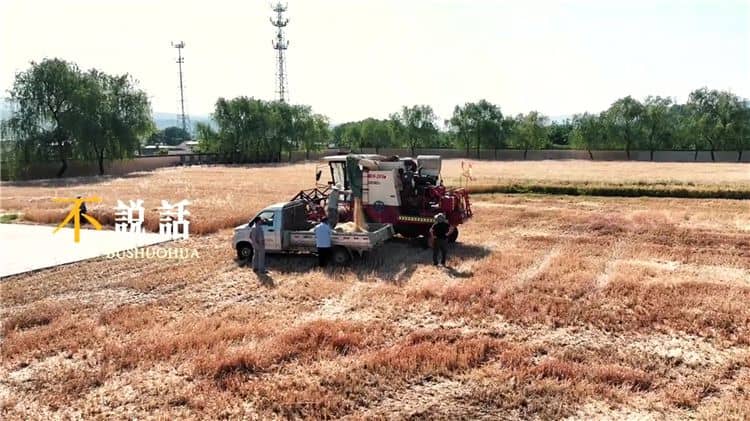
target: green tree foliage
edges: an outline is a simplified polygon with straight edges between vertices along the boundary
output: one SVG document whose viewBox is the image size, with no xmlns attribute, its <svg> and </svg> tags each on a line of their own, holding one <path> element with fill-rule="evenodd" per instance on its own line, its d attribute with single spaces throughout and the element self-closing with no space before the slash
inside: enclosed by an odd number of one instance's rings
<svg viewBox="0 0 750 421">
<path fill-rule="evenodd" d="M 320 150 L 326 146 L 331 136 L 330 123 L 326 116 L 319 114 L 314 114 L 309 116 L 305 121 L 302 137 L 302 146 L 305 151 L 306 157 L 309 161 L 310 156 L 310 152 Z"/>
<path fill-rule="evenodd" d="M 364 120 L 340 124 L 333 129 L 332 136 L 334 142 L 337 146 L 347 148 L 351 150 L 357 150 L 363 148 L 374 148 L 378 154 L 380 149 L 394 146 L 396 141 L 394 130 L 394 123 L 390 120 L 381 120 L 372 118 L 368 118 Z"/>
<path fill-rule="evenodd" d="M 59 59 L 46 59 L 39 63 L 32 62 L 30 69 L 16 75 L 13 87 L 10 91 L 11 100 L 17 104 L 17 108 L 10 120 L 9 124 L 18 142 L 17 148 L 20 152 L 19 157 L 26 163 L 34 161 L 55 159 L 60 161 L 61 167 L 56 176 L 61 177 L 67 169 L 67 161 L 73 157 L 74 140 L 71 128 L 75 122 L 75 102 L 81 80 L 80 71 L 76 65 Z"/>
<path fill-rule="evenodd" d="M 573 124 L 568 120 L 561 122 L 553 122 L 549 127 L 548 134 L 550 143 L 554 146 L 560 147 L 564 147 L 570 145 L 570 136 L 573 129 Z"/>
<path fill-rule="evenodd" d="M 738 113 L 737 118 L 738 122 L 735 135 L 732 137 L 732 141 L 734 148 L 738 153 L 737 162 L 742 161 L 743 150 L 750 148 L 750 104 L 745 103 Z"/>
<path fill-rule="evenodd" d="M 600 149 L 605 145 L 606 137 L 606 129 L 600 117 L 594 114 L 584 113 L 573 116 L 572 129 L 570 133 L 570 144 L 577 149 L 584 149 L 589 153 L 589 157 L 593 160 L 593 155 L 592 150 Z"/>
<path fill-rule="evenodd" d="M 507 137 L 503 125 L 503 117 L 500 107 L 483 99 L 476 103 L 467 103 L 462 107 L 457 105 L 454 109 L 453 116 L 447 121 L 448 125 L 455 133 L 456 137 L 466 149 L 467 156 L 472 145 L 472 143 L 476 152 L 476 157 L 480 158 L 480 149 L 482 146 L 496 150 L 502 147 Z"/>
<path fill-rule="evenodd" d="M 280 162 L 284 151 L 289 153 L 289 158 L 293 150 L 305 149 L 308 153 L 326 144 L 330 135 L 327 118 L 313 114 L 309 106 L 295 105 L 274 101 L 267 101 L 246 97 L 239 97 L 228 100 L 221 97 L 215 104 L 215 110 L 212 116 L 218 128 L 214 129 L 206 124 L 197 124 L 196 131 L 199 144 L 198 149 L 203 152 L 218 153 L 231 162 Z"/>
<path fill-rule="evenodd" d="M 152 133 L 147 140 L 147 144 L 152 145 L 163 145 L 176 146 L 183 142 L 192 139 L 189 133 L 181 128 L 176 126 L 171 126 L 162 130 L 156 131 Z"/>
<path fill-rule="evenodd" d="M 79 144 L 79 155 L 84 159 L 94 159 L 98 162 L 100 176 L 104 174 L 104 158 L 114 159 L 131 158 L 140 146 L 142 138 L 153 131 L 153 125 L 148 98 L 144 92 L 135 88 L 134 83 L 128 75 L 112 76 L 93 70 L 82 76 L 82 84 L 77 96 L 75 109 L 78 116 L 72 125 L 72 131 Z"/>
<path fill-rule="evenodd" d="M 533 149 L 542 149 L 548 144 L 548 118 L 535 110 L 525 115 L 519 114 L 516 118 L 515 129 L 511 138 L 511 145 L 516 148 L 524 150 L 524 160 L 527 156 L 528 150 Z"/>
<path fill-rule="evenodd" d="M 650 160 L 653 160 L 655 150 L 670 148 L 674 137 L 675 128 L 674 125 L 675 121 L 674 116 L 670 109 L 672 102 L 669 98 L 665 98 L 657 96 L 648 96 L 643 104 L 642 121 L 643 135 L 642 139 L 644 148 L 650 151 Z"/>
<path fill-rule="evenodd" d="M 729 147 L 737 149 L 741 158 L 741 150 L 747 147 L 743 140 L 743 129 L 747 124 L 745 106 L 736 95 L 725 91 L 709 90 L 705 87 L 691 92 L 687 105 L 691 115 L 692 128 L 697 136 L 696 146 L 700 145 L 709 148 L 712 160 L 715 160 L 715 151 L 720 148 Z"/>
<path fill-rule="evenodd" d="M 394 141 L 393 124 L 388 120 L 381 120 L 370 118 L 360 121 L 360 146 L 363 147 L 374 148 L 377 154 L 381 150 L 379 149 L 390 147 Z"/>
<path fill-rule="evenodd" d="M 634 145 L 638 144 L 642 136 L 642 123 L 644 110 L 642 104 L 630 96 L 618 100 L 606 111 L 607 115 L 608 128 L 613 139 L 625 149 L 628 159 L 630 159 L 630 152 Z"/>
<path fill-rule="evenodd" d="M 58 177 L 62 176 L 68 167 L 67 161 L 72 158 L 95 159 L 99 162 L 100 173 L 104 172 L 104 160 L 131 157 L 140 145 L 141 138 L 152 131 L 152 124 L 149 103 L 145 93 L 137 89 L 129 75 L 113 76 L 94 70 L 83 74 L 75 64 L 57 59 L 46 59 L 39 63 L 32 62 L 30 69 L 16 75 L 14 85 L 10 92 L 11 98 L 17 105 L 9 124 L 16 141 L 16 156 L 25 163 L 36 161 L 59 160 L 61 164 Z"/>
<path fill-rule="evenodd" d="M 431 106 L 427 105 L 416 105 L 409 107 L 403 106 L 401 111 L 391 115 L 391 119 L 397 138 L 403 139 L 405 144 L 410 150 L 413 156 L 416 148 L 426 144 L 437 138 L 438 133 L 438 129 L 436 125 L 437 118 Z"/>
</svg>

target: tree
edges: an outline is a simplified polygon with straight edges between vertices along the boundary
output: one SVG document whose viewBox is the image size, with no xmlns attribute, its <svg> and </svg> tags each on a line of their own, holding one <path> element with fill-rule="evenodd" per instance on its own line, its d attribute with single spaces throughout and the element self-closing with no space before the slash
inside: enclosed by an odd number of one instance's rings
<svg viewBox="0 0 750 421">
<path fill-rule="evenodd" d="M 415 105 L 411 107 L 403 106 L 400 112 L 391 115 L 391 119 L 397 129 L 398 133 L 402 135 L 406 144 L 410 149 L 412 155 L 415 155 L 415 151 L 417 147 L 428 142 L 432 139 L 437 136 L 438 132 L 436 125 L 437 118 L 431 106 L 427 105 Z"/>
<path fill-rule="evenodd" d="M 166 144 L 166 140 L 164 130 L 156 130 L 147 138 L 146 143 L 148 145 L 161 145 Z"/>
<path fill-rule="evenodd" d="M 74 110 L 76 117 L 70 129 L 79 143 L 80 155 L 86 159 L 96 159 L 99 167 L 99 174 L 103 176 L 105 158 L 113 159 L 130 158 L 140 146 L 142 137 L 154 130 L 148 98 L 145 92 L 138 90 L 129 75 L 111 76 L 92 69 L 91 71 L 82 76 L 82 84 L 75 102 Z"/>
<path fill-rule="evenodd" d="M 736 127 L 734 135 L 732 137 L 732 143 L 738 154 L 737 162 L 741 162 L 744 149 L 750 148 L 750 106 L 744 105 L 738 112 L 737 119 L 738 123 Z"/>
<path fill-rule="evenodd" d="M 516 117 L 516 129 L 514 134 L 511 139 L 511 142 L 514 147 L 524 150 L 524 161 L 527 157 L 527 153 L 529 149 L 541 149 L 546 145 L 548 140 L 547 135 L 547 128 L 548 118 L 540 114 L 536 111 L 532 111 L 526 115 L 520 114 Z"/>
<path fill-rule="evenodd" d="M 32 62 L 30 69 L 16 75 L 13 87 L 10 91 L 11 100 L 17 104 L 17 108 L 9 123 L 12 130 L 18 134 L 19 149 L 24 150 L 23 157 L 29 159 L 48 159 L 54 157 L 62 163 L 56 177 L 60 177 L 65 173 L 75 145 L 75 140 L 72 135 L 72 126 L 75 122 L 74 111 L 75 102 L 81 83 L 80 71 L 76 65 L 59 59 L 46 59 L 39 63 Z"/>
<path fill-rule="evenodd" d="M 164 143 L 171 146 L 175 146 L 183 142 L 191 139 L 190 134 L 186 131 L 179 127 L 174 126 L 170 126 L 162 130 L 163 135 L 164 139 Z"/>
<path fill-rule="evenodd" d="M 577 148 L 584 149 L 588 152 L 590 159 L 593 160 L 592 150 L 597 149 L 604 145 L 605 128 L 597 115 L 585 113 L 583 114 L 578 114 L 573 117 L 572 130 L 570 134 L 570 141 L 571 145 Z"/>
<path fill-rule="evenodd" d="M 11 119 L 10 125 L 15 135 L 16 147 L 24 161 L 56 159 L 62 163 L 56 176 L 61 177 L 67 169 L 67 161 L 72 158 L 95 159 L 99 165 L 99 173 L 104 174 L 104 159 L 115 159 L 132 157 L 141 144 L 141 138 L 154 130 L 147 95 L 135 87 L 135 83 L 128 75 L 112 76 L 93 69 L 84 74 L 73 64 L 57 59 L 46 59 L 40 63 L 31 62 L 31 68 L 17 75 L 10 97 L 18 106 Z"/>
<path fill-rule="evenodd" d="M 466 106 L 462 107 L 457 104 L 454 108 L 453 115 L 450 119 L 445 122 L 446 124 L 454 135 L 458 145 L 463 145 L 465 148 L 465 153 L 468 158 L 473 140 L 473 136 L 472 132 L 474 127 L 467 112 Z"/>
<path fill-rule="evenodd" d="M 197 141 L 198 139 L 197 151 L 201 153 L 217 153 L 220 149 L 220 140 L 217 131 L 212 128 L 211 125 L 204 123 L 197 123 L 195 127 L 196 135 Z"/>
<path fill-rule="evenodd" d="M 232 162 L 263 161 L 280 161 L 284 151 L 288 152 L 291 159 L 291 152 L 302 147 L 309 153 L 325 134 L 326 140 L 328 135 L 326 122 L 326 132 L 320 126 L 322 121 L 328 121 L 324 116 L 313 115 L 310 107 L 305 105 L 292 105 L 277 101 L 271 102 L 245 97 L 239 97 L 228 100 L 221 97 L 216 103 L 215 111 L 212 115 L 218 129 L 214 129 L 205 125 L 196 125 L 200 150 L 222 154 Z M 313 136 L 313 141 L 308 140 L 308 136 Z"/>
<path fill-rule="evenodd" d="M 668 98 L 664 98 L 657 96 L 650 96 L 645 99 L 643 109 L 642 122 L 644 133 L 644 145 L 650 152 L 650 160 L 653 161 L 654 151 L 668 146 L 673 137 L 674 127 L 674 121 L 670 108 L 673 102 Z"/>
<path fill-rule="evenodd" d="M 376 153 L 379 153 L 380 148 L 387 147 L 393 143 L 393 131 L 391 123 L 387 120 L 380 120 L 372 118 L 369 118 L 359 122 L 361 146 L 375 148 Z"/>
<path fill-rule="evenodd" d="M 502 145 L 505 139 L 502 123 L 503 121 L 503 116 L 499 107 L 483 99 L 476 103 L 467 103 L 462 107 L 456 105 L 452 118 L 447 122 L 466 149 L 466 153 L 468 157 L 471 145 L 473 144 L 476 152 L 476 157 L 480 158 L 480 149 L 482 145 L 494 148 L 496 152 Z"/>
<path fill-rule="evenodd" d="M 290 118 L 289 127 L 289 141 L 287 145 L 288 161 L 291 161 L 291 155 L 293 150 L 299 150 L 304 143 L 305 137 L 309 131 L 309 127 L 311 123 L 312 115 L 311 107 L 306 105 L 291 105 L 289 117 Z"/>
<path fill-rule="evenodd" d="M 730 92 L 713 90 L 702 88 L 692 92 L 689 97 L 687 105 L 691 114 L 692 126 L 699 139 L 710 148 L 712 162 L 715 158 L 714 151 L 728 143 L 732 144 L 731 139 L 739 139 L 740 143 L 731 146 L 743 148 L 740 134 L 745 125 L 743 110 L 744 106 L 738 97 Z"/>
<path fill-rule="evenodd" d="M 330 138 L 331 134 L 329 127 L 330 123 L 326 116 L 319 114 L 314 114 L 305 120 L 303 139 L 302 145 L 305 151 L 306 160 L 309 160 L 311 151 L 317 151 L 323 148 L 327 143 Z"/>
<path fill-rule="evenodd" d="M 637 144 L 641 134 L 641 125 L 643 114 L 643 107 L 641 103 L 630 96 L 616 100 L 607 111 L 608 116 L 604 121 L 608 123 L 608 129 L 611 133 L 612 138 L 624 146 L 628 161 L 630 158 L 630 152 L 633 146 Z"/>
<path fill-rule="evenodd" d="M 566 120 L 562 122 L 553 122 L 549 127 L 548 136 L 549 134 L 549 139 L 552 145 L 562 147 L 570 145 L 570 135 L 573 128 L 573 124 L 568 120 Z"/>
<path fill-rule="evenodd" d="M 350 151 L 359 149 L 361 146 L 361 124 L 358 122 L 353 122 L 348 124 L 345 128 L 343 136 L 344 145 L 346 145 Z"/>
</svg>

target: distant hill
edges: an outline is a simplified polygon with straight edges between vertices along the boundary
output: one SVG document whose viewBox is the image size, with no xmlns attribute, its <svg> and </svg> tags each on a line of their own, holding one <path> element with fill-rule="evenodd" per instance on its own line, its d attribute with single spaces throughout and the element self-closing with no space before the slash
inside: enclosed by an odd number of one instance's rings
<svg viewBox="0 0 750 421">
<path fill-rule="evenodd" d="M 160 130 L 168 127 L 175 126 L 180 127 L 181 123 L 175 113 L 154 112 L 153 117 L 156 127 Z M 213 127 L 217 126 L 210 117 L 206 115 L 189 115 L 188 117 L 193 133 L 194 131 L 194 127 L 196 123 L 202 123 L 209 124 Z"/>
<path fill-rule="evenodd" d="M 10 118 L 12 109 L 11 110 L 11 105 L 7 98 L 0 98 L 0 120 L 4 120 Z"/>
</svg>

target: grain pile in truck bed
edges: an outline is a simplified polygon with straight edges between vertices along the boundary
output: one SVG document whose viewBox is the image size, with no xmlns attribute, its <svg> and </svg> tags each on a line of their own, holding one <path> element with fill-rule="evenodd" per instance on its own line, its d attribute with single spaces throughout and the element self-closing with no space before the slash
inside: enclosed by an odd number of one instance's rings
<svg viewBox="0 0 750 421">
<path fill-rule="evenodd" d="M 354 222 L 347 222 L 345 223 L 339 223 L 335 228 L 336 231 L 341 232 L 351 233 L 356 232 L 363 232 L 367 231 L 360 228 L 358 228 Z"/>
</svg>

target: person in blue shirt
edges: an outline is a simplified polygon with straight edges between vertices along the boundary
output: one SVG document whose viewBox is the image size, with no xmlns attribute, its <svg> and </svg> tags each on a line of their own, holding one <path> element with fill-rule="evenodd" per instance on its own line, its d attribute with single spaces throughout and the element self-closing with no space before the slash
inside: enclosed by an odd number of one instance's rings
<svg viewBox="0 0 750 421">
<path fill-rule="evenodd" d="M 314 229 L 319 262 L 319 267 L 325 267 L 330 259 L 332 250 L 331 245 L 331 238 L 332 230 L 328 222 L 328 217 L 323 217 L 321 221 Z"/>
</svg>

